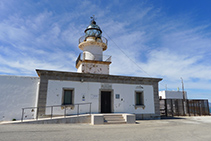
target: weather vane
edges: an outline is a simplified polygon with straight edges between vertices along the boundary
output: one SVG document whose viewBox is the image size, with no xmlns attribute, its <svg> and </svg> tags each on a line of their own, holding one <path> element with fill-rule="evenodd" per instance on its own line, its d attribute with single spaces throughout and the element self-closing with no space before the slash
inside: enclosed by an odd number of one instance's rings
<svg viewBox="0 0 211 141">
<path fill-rule="evenodd" d="M 92 19 L 92 23 L 93 22 L 96 20 L 95 15 L 94 15 L 90 17 Z"/>
</svg>

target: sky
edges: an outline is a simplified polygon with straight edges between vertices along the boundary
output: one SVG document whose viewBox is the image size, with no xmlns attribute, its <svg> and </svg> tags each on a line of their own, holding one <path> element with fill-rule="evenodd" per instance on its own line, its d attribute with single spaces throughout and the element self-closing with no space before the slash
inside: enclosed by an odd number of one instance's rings
<svg viewBox="0 0 211 141">
<path fill-rule="evenodd" d="M 84 35 L 84 31 L 90 23 L 90 16 L 95 15 L 97 24 L 102 29 L 104 37 L 108 39 L 108 48 L 103 54 L 112 56 L 112 63 L 110 66 L 110 74 L 115 75 L 146 77 L 154 77 L 163 79 L 159 84 L 159 90 L 182 90 L 182 79 L 184 83 L 184 88 L 190 99 L 208 99 L 211 101 L 211 10 L 211 0 L 205 0 L 201 1 L 195 0 L 114 0 L 79 0 L 75 1 L 67 0 L 0 0 L 0 75 L 37 76 L 35 69 L 39 69 L 65 71 L 76 72 L 75 63 L 78 56 L 82 51 L 78 48 L 78 39 Z"/>
</svg>

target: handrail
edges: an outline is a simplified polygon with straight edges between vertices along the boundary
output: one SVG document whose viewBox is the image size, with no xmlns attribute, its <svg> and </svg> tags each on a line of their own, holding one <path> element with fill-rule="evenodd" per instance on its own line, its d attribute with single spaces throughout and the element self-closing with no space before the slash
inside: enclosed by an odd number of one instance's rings
<svg viewBox="0 0 211 141">
<path fill-rule="evenodd" d="M 96 54 L 90 53 L 81 52 L 77 58 L 76 62 L 76 66 L 77 65 L 79 61 L 84 60 L 89 60 L 98 61 L 107 62 L 111 62 L 111 56 L 109 55 Z M 85 57 L 88 55 L 92 55 L 94 57 L 90 59 L 91 58 Z M 100 58 L 102 59 L 99 59 Z"/>
<path fill-rule="evenodd" d="M 81 53 L 80 53 L 76 61 L 76 67 L 78 63 L 81 59 Z"/>
<path fill-rule="evenodd" d="M 104 37 L 102 36 L 99 38 L 100 37 L 96 37 L 96 41 L 99 42 L 103 43 L 107 45 L 108 44 L 108 40 Z M 79 40 L 79 44 L 82 42 L 86 41 L 87 36 L 83 35 L 85 36 L 80 37 Z M 100 39 L 101 40 L 97 40 L 97 38 Z M 94 35 L 93 37 L 95 37 Z"/>
<path fill-rule="evenodd" d="M 77 106 L 77 116 L 78 116 L 80 115 L 79 108 L 80 105 L 85 105 L 89 104 L 89 114 L 91 114 L 91 104 L 93 103 L 89 102 L 87 103 L 80 103 L 65 105 L 59 105 L 45 106 L 31 107 L 22 108 L 22 111 L 21 122 L 23 122 L 24 114 L 24 110 L 29 109 L 35 109 L 37 110 L 36 119 L 37 120 L 38 120 L 39 110 L 39 109 L 44 108 L 51 108 L 51 112 L 50 116 L 52 120 L 53 117 L 53 108 L 56 107 L 64 107 L 64 115 L 63 115 L 66 119 L 66 108 L 72 106 Z"/>
</svg>

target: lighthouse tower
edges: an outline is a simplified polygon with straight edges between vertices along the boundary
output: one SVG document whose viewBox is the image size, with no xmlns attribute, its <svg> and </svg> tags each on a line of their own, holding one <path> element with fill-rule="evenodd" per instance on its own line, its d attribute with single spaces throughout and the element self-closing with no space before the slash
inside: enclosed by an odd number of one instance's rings
<svg viewBox="0 0 211 141">
<path fill-rule="evenodd" d="M 102 32 L 100 28 L 96 23 L 94 17 L 91 17 L 92 21 L 91 19 L 90 25 L 85 29 L 85 36 L 82 36 L 79 40 L 79 44 L 78 46 L 83 52 L 79 54 L 78 59 L 77 57 L 76 64 L 77 72 L 82 73 L 90 73 L 105 74 L 109 74 L 109 66 L 111 63 L 111 56 L 104 56 L 103 53 L 107 48 L 107 39 L 104 37 L 102 37 Z"/>
</svg>

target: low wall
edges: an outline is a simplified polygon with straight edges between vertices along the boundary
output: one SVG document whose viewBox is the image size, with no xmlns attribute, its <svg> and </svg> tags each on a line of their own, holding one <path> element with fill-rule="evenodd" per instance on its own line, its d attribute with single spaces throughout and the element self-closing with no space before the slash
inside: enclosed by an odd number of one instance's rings
<svg viewBox="0 0 211 141">
<path fill-rule="evenodd" d="M 94 125 L 100 124 L 104 124 L 104 118 L 103 114 L 93 114 L 91 117 L 91 124 Z"/>
<path fill-rule="evenodd" d="M 123 116 L 126 122 L 126 123 L 131 124 L 135 123 L 135 115 L 133 114 L 125 114 L 121 115 Z"/>
<path fill-rule="evenodd" d="M 154 114 L 136 114 L 135 117 L 136 115 L 136 120 L 147 120 L 160 119 L 160 115 Z"/>
<path fill-rule="evenodd" d="M 25 121 L 18 123 L 21 124 L 56 124 L 71 123 L 91 123 L 91 115 L 80 115 L 78 116 L 74 116 L 63 118 L 65 117 L 61 118 L 46 119 L 42 119 L 31 121 Z"/>
</svg>

